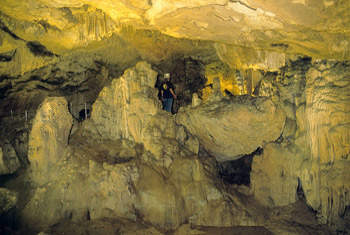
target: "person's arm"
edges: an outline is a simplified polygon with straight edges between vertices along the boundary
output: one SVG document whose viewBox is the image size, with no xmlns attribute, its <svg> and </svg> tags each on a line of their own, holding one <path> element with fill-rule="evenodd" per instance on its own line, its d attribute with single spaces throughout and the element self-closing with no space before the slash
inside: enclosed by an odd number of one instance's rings
<svg viewBox="0 0 350 235">
<path fill-rule="evenodd" d="M 174 92 L 173 89 L 170 88 L 170 91 L 176 101 L 177 97 Z"/>
<path fill-rule="evenodd" d="M 162 89 L 161 91 L 161 99 L 163 102 L 163 95 L 164 91 Z"/>
</svg>

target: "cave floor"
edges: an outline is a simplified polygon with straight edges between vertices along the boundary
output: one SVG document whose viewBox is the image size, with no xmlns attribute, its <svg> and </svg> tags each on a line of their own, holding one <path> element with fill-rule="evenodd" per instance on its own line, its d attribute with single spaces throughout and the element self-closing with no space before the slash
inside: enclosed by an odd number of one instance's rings
<svg viewBox="0 0 350 235">
<path fill-rule="evenodd" d="M 43 235 L 48 234 L 59 235 L 57 234 L 74 235 L 80 234 L 93 235 L 122 234 L 129 235 L 133 234 L 138 235 L 193 235 L 197 234 L 208 235 L 257 235 L 284 234 L 289 235 L 293 234 L 297 235 L 322 234 L 335 234 L 325 226 L 321 225 L 313 225 L 313 226 L 294 223 L 276 223 L 268 224 L 267 227 L 259 226 L 244 226 L 222 227 L 223 228 L 215 227 L 195 227 L 188 224 L 181 225 L 176 231 L 166 231 L 132 221 L 118 218 L 119 219 L 112 219 L 102 218 L 104 219 L 89 220 L 76 223 L 69 221 L 63 221 L 60 223 L 48 228 L 43 228 L 42 232 L 33 234 Z M 29 234 L 25 232 L 14 233 L 16 234 Z"/>
<path fill-rule="evenodd" d="M 340 234 L 333 229 L 325 225 L 318 224 L 314 213 L 305 203 L 302 198 L 299 201 L 292 205 L 276 208 L 268 212 L 269 216 L 268 222 L 262 226 L 238 226 L 226 227 L 192 226 L 189 224 L 183 224 L 176 230 L 166 230 L 141 223 L 122 218 L 106 218 L 87 220 L 79 222 L 63 221 L 50 227 L 43 227 L 38 231 L 18 230 L 14 232 L 4 233 L 7 234 L 19 235 L 24 234 L 28 235 L 33 234 L 42 235 L 51 234 L 56 235 L 60 234 L 71 235 L 96 235 L 123 234 L 127 235 L 131 234 L 140 235 L 193 235 L 197 234 L 208 235 L 266 235 L 274 234 L 283 235 L 327 235 Z"/>
</svg>

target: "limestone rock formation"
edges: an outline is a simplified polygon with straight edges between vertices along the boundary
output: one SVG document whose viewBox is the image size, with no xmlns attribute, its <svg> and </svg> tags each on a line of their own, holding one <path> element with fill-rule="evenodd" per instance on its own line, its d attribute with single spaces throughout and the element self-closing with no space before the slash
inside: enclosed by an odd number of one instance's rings
<svg viewBox="0 0 350 235">
<path fill-rule="evenodd" d="M 0 188 L 0 218 L 6 213 L 15 207 L 16 207 L 17 203 L 18 197 L 17 193 L 11 191 L 5 188 Z"/>
<path fill-rule="evenodd" d="M 34 184 L 42 185 L 50 181 L 50 176 L 54 175 L 52 171 L 55 164 L 62 159 L 63 154 L 67 147 L 68 143 L 68 138 L 73 121 L 71 115 L 68 111 L 67 101 L 63 98 L 55 98 L 47 97 L 38 110 L 33 122 L 32 129 L 30 133 L 29 140 L 28 158 L 30 162 L 30 177 Z"/>
<path fill-rule="evenodd" d="M 105 87 L 100 94 L 93 107 L 91 118 L 95 123 L 99 132 L 105 138 L 110 139 L 129 138 L 133 139 L 137 142 L 141 142 L 143 139 L 142 135 L 143 131 L 142 128 L 148 125 L 143 124 L 147 119 L 147 117 L 156 115 L 160 106 L 160 102 L 157 101 L 157 91 L 154 87 L 157 74 L 151 68 L 149 64 L 143 63 L 138 63 L 135 70 L 128 69 L 121 78 L 112 80 L 111 86 Z M 117 126 L 108 126 L 109 123 L 117 123 Z"/>
<path fill-rule="evenodd" d="M 216 157 L 217 161 L 225 161 L 237 159 L 247 154 L 254 152 L 258 147 L 262 147 L 265 142 L 275 141 L 282 133 L 285 123 L 285 116 L 284 111 L 270 100 L 263 98 L 238 97 L 234 99 L 225 99 L 220 102 L 208 103 L 182 113 L 178 113 L 176 119 L 177 123 L 185 126 L 188 131 L 199 139 L 199 141 L 209 153 Z"/>
<path fill-rule="evenodd" d="M 11 144 L 7 140 L 6 142 L 0 143 L 0 175 L 9 174 L 11 174 L 17 171 L 20 167 L 20 163 L 16 153 L 14 149 Z"/>
<path fill-rule="evenodd" d="M 69 125 L 62 126 L 62 121 L 71 123 L 67 113 L 66 103 L 63 98 L 49 98 L 43 103 L 34 120 L 29 143 L 29 158 L 31 162 L 30 176 L 34 183 L 34 192 L 21 213 L 21 223 L 36 227 L 46 225 L 51 225 L 61 220 L 70 218 L 74 221 L 80 221 L 87 218 L 96 219 L 104 217 L 112 218 L 117 216 L 134 220 L 140 220 L 167 229 L 175 229 L 187 221 L 197 225 L 227 226 L 232 225 L 256 225 L 264 222 L 263 214 L 258 213 L 259 207 L 249 199 L 224 190 L 225 187 L 220 180 L 214 177 L 216 169 L 212 159 L 198 159 L 195 154 L 198 150 L 198 140 L 185 132 L 184 127 L 176 127 L 174 119 L 171 114 L 161 110 L 154 91 L 155 73 L 146 62 L 141 62 L 114 81 L 102 91 L 93 108 L 91 119 L 84 121 L 70 139 L 70 144 L 67 146 Z M 130 121 L 136 121 L 137 125 L 130 125 Z"/>
<path fill-rule="evenodd" d="M 35 227 L 54 224 L 66 219 L 75 222 L 92 219 L 121 217 L 167 229 L 175 229 L 182 224 L 222 226 L 239 225 L 259 225 L 270 226 L 280 214 L 280 206 L 288 207 L 287 212 L 293 212 L 296 203 L 303 204 L 305 211 L 314 210 L 319 222 L 335 227 L 334 232 L 347 234 L 350 230 L 350 167 L 349 163 L 350 143 L 350 87 L 349 0 L 268 0 L 201 0 L 176 1 L 170 0 L 139 1 L 83 0 L 68 1 L 56 0 L 1 0 L 0 8 L 0 174 L 12 174 L 0 178 L 0 185 L 20 192 L 18 223 Z M 247 185 L 237 185 L 218 178 L 220 166 L 247 155 L 250 165 L 246 167 Z M 156 87 L 165 71 L 171 73 L 179 99 L 175 101 L 172 115 L 162 110 Z M 277 224 L 275 234 L 308 233 L 316 234 L 320 231 L 300 226 L 288 231 L 290 224 L 301 224 L 302 219 L 293 213 L 289 213 L 298 219 Z M 86 104 L 92 117 L 84 120 L 78 116 Z M 255 200 L 268 208 L 270 217 L 261 211 Z"/>
<path fill-rule="evenodd" d="M 255 156 L 252 166 L 251 179 L 251 190 L 255 198 L 256 198 L 264 205 L 273 207 L 276 206 L 283 206 L 297 202 L 298 174 L 297 170 L 302 167 L 300 156 L 289 148 L 292 146 L 287 146 L 276 143 L 268 143 L 264 148 L 264 153 L 260 156 Z"/>
<path fill-rule="evenodd" d="M 350 204 L 350 195 L 347 193 L 350 189 L 349 157 L 350 153 L 350 122 L 349 118 L 350 106 L 350 80 L 349 63 L 341 63 L 329 61 L 315 61 L 312 68 L 308 72 L 305 92 L 306 96 L 305 119 L 306 117 L 306 130 L 308 134 L 311 153 L 310 160 L 310 166 L 306 174 L 303 178 L 305 181 L 304 185 L 311 190 L 305 194 L 309 204 L 314 208 L 320 208 L 320 216 L 323 221 L 328 222 L 333 222 L 346 212 L 347 208 Z"/>
<path fill-rule="evenodd" d="M 350 92 L 349 69 L 349 64 L 329 61 L 316 61 L 305 63 L 307 60 L 300 60 L 288 66 L 294 70 L 285 69 L 283 73 L 279 74 L 274 82 L 267 86 L 271 78 L 263 79 L 264 88 L 259 91 L 268 94 L 273 99 L 284 104 L 283 108 L 288 116 L 288 128 L 286 127 L 280 143 L 269 144 L 265 146 L 263 155 L 253 158 L 251 177 L 251 193 L 261 202 L 265 205 L 283 206 L 297 201 L 297 190 L 302 191 L 308 204 L 317 212 L 320 221 L 330 224 L 334 223 L 344 230 L 349 229 L 346 221 L 349 216 L 347 211 L 350 204 L 348 192 L 350 188 L 349 181 L 349 163 L 348 159 L 349 151 L 349 96 Z"/>
<path fill-rule="evenodd" d="M 261 49 L 282 53 L 299 53 L 320 58 L 336 58 L 342 60 L 349 58 L 349 51 L 348 34 L 349 22 L 348 12 L 349 8 L 347 0 L 318 2 L 314 1 L 307 2 L 303 0 L 282 2 L 276 0 L 267 2 L 254 0 L 244 1 L 213 0 L 203 1 L 191 1 L 181 2 L 166 0 L 152 2 L 146 1 L 119 1 L 115 2 L 107 1 L 78 1 L 74 2 L 41 0 L 37 1 L 25 1 L 17 3 L 7 0 L 0 5 L 0 11 L 11 19 L 2 19 L 9 29 L 20 37 L 28 41 L 38 41 L 57 54 L 61 54 L 72 48 L 84 46 L 94 41 L 101 41 L 124 26 L 131 26 L 139 29 L 158 30 L 165 34 L 175 37 L 216 41 L 231 45 Z"/>
</svg>

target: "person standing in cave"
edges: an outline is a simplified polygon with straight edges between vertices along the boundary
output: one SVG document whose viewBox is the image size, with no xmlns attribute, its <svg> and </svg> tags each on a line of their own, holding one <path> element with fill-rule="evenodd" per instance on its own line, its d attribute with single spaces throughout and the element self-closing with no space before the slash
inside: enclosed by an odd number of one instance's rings
<svg viewBox="0 0 350 235">
<path fill-rule="evenodd" d="M 165 81 L 161 84 L 161 99 L 163 103 L 163 110 L 165 110 L 169 112 L 171 112 L 173 102 L 174 98 L 176 101 L 177 97 L 174 92 L 174 86 L 170 81 L 170 74 L 168 73 L 167 72 L 164 76 Z"/>
</svg>

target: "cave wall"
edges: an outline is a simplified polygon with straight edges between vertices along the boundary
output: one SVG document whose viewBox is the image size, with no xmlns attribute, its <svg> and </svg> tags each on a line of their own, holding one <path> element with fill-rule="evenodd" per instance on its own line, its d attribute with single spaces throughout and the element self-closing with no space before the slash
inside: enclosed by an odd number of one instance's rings
<svg viewBox="0 0 350 235">
<path fill-rule="evenodd" d="M 60 98 L 47 98 L 38 110 L 30 134 L 29 158 L 31 162 L 30 168 L 27 174 L 33 189 L 20 214 L 20 221 L 23 226 L 36 227 L 52 225 L 63 219 L 77 221 L 107 217 L 112 218 L 116 216 L 142 221 L 168 229 L 174 229 L 187 221 L 195 225 L 227 226 L 232 225 L 257 225 L 265 221 L 263 213 L 258 213 L 257 205 L 247 197 L 226 191 L 222 182 L 215 177 L 215 162 L 211 159 L 198 159 L 198 141 L 181 127 L 176 126 L 173 115 L 160 109 L 154 86 L 156 73 L 151 69 L 149 64 L 143 62 L 126 71 L 122 77 L 115 80 L 101 92 L 96 102 L 90 119 L 83 122 L 70 138 L 66 135 L 71 125 L 60 126 L 65 119 L 71 122 L 72 118 L 68 111 L 67 103 Z M 54 111 L 47 113 L 52 105 Z M 116 116 L 114 110 L 122 111 Z M 130 105 L 123 103 L 130 100 Z M 52 122 L 47 122 L 49 116 Z M 142 99 L 143 103 L 136 103 Z"/>
<path fill-rule="evenodd" d="M 315 60 L 311 61 L 303 59 L 284 67 L 272 80 L 268 75 L 261 83 L 260 94 L 267 95 L 281 103 L 287 114 L 287 120 L 283 137 L 279 143 L 273 143 L 265 145 L 263 155 L 255 157 L 253 161 L 251 177 L 251 188 L 253 195 L 265 205 L 274 206 L 281 206 L 297 201 L 297 188 L 302 187 L 307 203 L 316 211 L 321 222 L 331 224 L 338 223 L 344 218 L 344 223 L 349 204 L 349 152 L 349 81 L 349 64 L 345 62 Z"/>
<path fill-rule="evenodd" d="M 69 111 L 76 117 L 86 101 L 94 102 L 91 119 L 80 125 L 75 123 L 71 133 L 76 132 L 76 139 L 67 136 L 69 126 L 46 123 L 42 127 L 28 121 L 21 126 L 5 123 L 11 121 L 9 116 L 1 119 L 0 169 L 3 174 L 12 174 L 28 164 L 28 151 L 32 183 L 35 187 L 20 219 L 30 224 L 53 224 L 62 219 L 78 220 L 91 218 L 121 216 L 133 219 L 142 219 L 156 225 L 173 228 L 185 222 L 218 226 L 260 224 L 260 216 L 236 194 L 231 195 L 221 188 L 222 182 L 215 177 L 214 161 L 202 162 L 195 158 L 203 144 L 218 161 L 231 160 L 253 152 L 258 148 L 264 148 L 263 154 L 253 158 L 249 193 L 262 204 L 270 207 L 283 206 L 298 201 L 297 192 L 302 190 L 308 205 L 316 211 L 320 222 L 337 225 L 344 229 L 349 218 L 349 106 L 349 5 L 347 0 L 331 1 L 238 1 L 189 1 L 181 3 L 172 1 L 109 1 L 89 1 L 89 5 L 76 2 L 47 1 L 23 2 L 5 0 L 0 3 L 0 113 L 8 114 L 10 110 L 32 110 L 30 119 L 34 117 L 37 107 L 49 96 L 62 96 L 74 107 Z M 171 71 L 184 102 L 174 110 L 181 112 L 175 119 L 161 111 L 154 86 L 155 75 Z M 65 108 L 67 102 L 63 99 L 53 105 L 60 106 L 55 118 L 65 117 L 70 124 L 72 118 Z M 244 96 L 236 98 L 236 102 L 231 102 L 232 95 L 248 95 L 269 97 L 242 101 Z M 268 138 L 258 139 L 260 133 L 269 132 L 272 124 L 278 126 Z M 81 196 L 82 205 L 75 199 L 80 187 L 87 188 L 87 193 Z M 141 65 L 122 74 L 142 59 L 153 65 Z M 105 148 L 103 141 L 126 139 L 130 142 L 114 142 Z M 260 126 L 247 136 L 241 136 L 250 126 Z M 35 120 L 47 120 L 42 108 Z M 154 178 L 149 189 L 144 178 Z M 154 208 L 152 204 L 160 198 L 160 208 Z M 193 92 L 197 92 L 196 101 L 190 104 Z M 80 139 L 97 138 L 87 144 Z M 182 168 L 193 173 L 183 176 Z M 32 127 L 28 150 L 28 131 Z M 135 160 L 121 167 L 115 163 L 129 162 Z M 143 146 L 143 150 L 134 150 L 139 148 L 133 141 Z M 135 197 L 135 185 L 141 189 Z M 80 146 L 93 145 L 93 149 Z M 122 198 L 118 203 L 112 198 Z M 114 150 L 115 145 L 124 147 Z M 153 212 L 160 214 L 159 219 Z M 43 185 L 49 179 L 49 185 Z"/>
<path fill-rule="evenodd" d="M 215 212 L 185 199 L 189 197 L 201 198 L 209 192 L 218 188 L 203 189 L 199 184 L 207 184 L 215 174 L 215 169 L 211 168 L 210 173 L 199 173 L 206 179 L 198 178 L 198 194 L 192 195 L 181 183 L 196 181 L 193 174 L 179 181 L 179 170 L 174 166 L 180 162 L 188 162 L 190 171 L 194 171 L 193 167 L 204 163 L 192 157 L 199 153 L 200 143 L 220 161 L 224 158 L 200 137 L 209 135 L 195 132 L 206 128 L 213 131 L 210 135 L 214 136 L 219 132 L 217 126 L 218 120 L 224 119 L 230 116 L 226 109 L 232 111 L 235 119 L 226 125 L 236 123 L 237 133 L 245 133 L 250 124 L 244 124 L 245 116 L 257 116 L 268 122 L 260 125 L 262 129 L 252 132 L 259 134 L 263 131 L 271 132 L 267 123 L 282 124 L 273 137 L 239 153 L 237 157 L 252 153 L 258 147 L 263 148 L 263 154 L 253 157 L 249 194 L 262 204 L 269 207 L 284 206 L 298 201 L 298 191 L 302 190 L 308 205 L 316 211 L 320 222 L 336 225 L 346 229 L 347 212 L 349 205 L 349 176 L 348 171 L 349 139 L 348 122 L 349 66 L 348 62 L 314 60 L 302 57 L 295 60 L 290 60 L 277 72 L 264 73 L 256 90 L 260 98 L 250 98 L 244 95 L 235 97 L 225 96 L 220 86 L 220 78 L 213 79 L 213 86 L 206 102 L 197 107 L 187 107 L 176 115 L 176 121 L 168 114 L 162 111 L 155 86 L 157 73 L 151 69 L 150 64 L 141 63 L 104 87 L 94 105 L 91 118 L 74 129 L 78 137 L 69 137 L 71 145 L 62 144 L 69 139 L 56 124 L 52 128 L 48 122 L 43 128 L 33 127 L 29 144 L 30 156 L 42 155 L 44 164 L 31 156 L 31 183 L 38 184 L 20 218 L 26 224 L 53 224 L 62 219 L 82 220 L 80 219 L 120 216 L 132 219 L 141 218 L 152 223 L 171 228 L 175 228 L 189 219 L 193 223 L 220 226 L 247 224 L 262 224 L 260 216 L 257 220 L 240 213 L 236 219 L 222 217 L 232 205 L 222 204 Z M 219 141 L 217 136 L 210 141 L 221 150 L 233 145 L 232 138 L 242 140 L 242 136 L 234 137 L 226 136 L 229 140 Z M 116 141 L 122 139 L 127 139 L 132 142 L 122 144 L 124 149 L 109 153 L 116 142 L 107 148 L 101 142 L 108 140 Z M 60 100 L 56 102 L 59 107 L 55 112 L 60 119 L 64 116 L 70 116 L 67 103 Z M 172 201 L 162 201 L 161 208 L 155 209 L 152 201 L 164 194 L 175 195 Z M 47 136 L 51 136 L 50 145 L 41 146 L 47 150 L 33 147 L 38 138 L 47 141 Z M 83 186 L 88 191 L 80 199 L 85 203 L 79 204 L 76 200 L 77 188 Z M 149 183 L 141 180 L 140 174 L 146 177 L 154 177 L 154 188 L 143 188 Z M 213 126 L 207 124 L 192 129 L 191 125 L 202 123 L 209 117 L 213 117 Z M 221 199 L 212 203 L 223 203 L 230 195 L 223 191 L 216 195 Z M 159 191 L 156 186 L 170 184 L 177 186 Z M 87 144 L 94 146 L 94 150 L 75 147 Z M 132 195 L 128 198 L 117 203 L 110 197 L 118 198 Z M 144 149 L 134 152 L 135 142 L 142 145 Z M 265 116 L 277 114 L 272 110 L 278 110 L 278 120 Z M 134 162 L 121 166 L 114 164 L 130 162 L 130 159 L 139 159 Z M 218 220 L 207 219 L 214 212 Z M 120 185 L 124 187 L 116 189 L 108 183 Z M 256 209 L 248 207 L 250 213 L 256 215 Z M 155 210 L 165 216 L 154 217 Z M 242 208 L 248 205 L 236 198 L 242 205 L 237 207 Z M 50 181 L 49 186 L 43 186 L 43 180 Z M 44 115 L 42 110 L 37 115 L 36 120 Z M 237 145 L 247 147 L 247 140 Z M 126 172 L 122 169 L 127 166 L 132 168 Z M 140 195 L 134 192 L 141 187 Z M 67 176 L 60 178 L 63 170 Z M 117 177 L 126 176 L 117 180 L 111 174 Z M 158 196 L 149 199 L 149 194 Z M 183 204 L 177 202 L 184 200 L 186 210 Z M 196 112 L 203 113 L 196 118 Z M 64 141 L 55 143 L 57 138 Z M 49 204 L 51 209 L 44 212 Z M 185 122 L 181 120 L 185 117 L 189 119 Z M 48 155 L 51 159 L 45 159 L 44 155 Z M 229 215 L 237 216 L 237 211 Z M 239 122 L 239 113 L 243 118 Z M 257 121 L 251 122 L 257 127 Z M 34 213 L 37 220 L 32 219 Z M 152 168 L 148 169 L 150 163 Z"/>
</svg>

